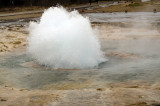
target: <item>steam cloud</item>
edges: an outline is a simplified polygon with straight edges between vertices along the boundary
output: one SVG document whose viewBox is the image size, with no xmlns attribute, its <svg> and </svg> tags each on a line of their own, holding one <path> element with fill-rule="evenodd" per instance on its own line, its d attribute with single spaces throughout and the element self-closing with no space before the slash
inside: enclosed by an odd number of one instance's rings
<svg viewBox="0 0 160 106">
<path fill-rule="evenodd" d="M 62 7 L 51 7 L 43 13 L 42 18 L 41 16 L 40 22 L 31 22 L 29 28 L 30 35 L 28 39 L 29 47 L 28 45 L 28 50 L 31 55 L 42 65 L 48 66 L 53 68 L 56 69 L 60 68 L 67 69 L 81 69 L 98 67 L 98 64 L 107 60 L 104 57 L 103 53 L 100 49 L 100 45 L 98 40 L 91 26 L 89 19 L 84 17 L 81 15 L 76 11 L 69 12 L 67 11 Z"/>
</svg>

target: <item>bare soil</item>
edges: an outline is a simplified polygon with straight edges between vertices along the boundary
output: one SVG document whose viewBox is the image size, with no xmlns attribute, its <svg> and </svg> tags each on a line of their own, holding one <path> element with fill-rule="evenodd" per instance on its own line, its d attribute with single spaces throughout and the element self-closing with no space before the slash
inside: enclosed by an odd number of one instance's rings
<svg viewBox="0 0 160 106">
<path fill-rule="evenodd" d="M 7 83 L 0 82 L 0 106 L 160 106 L 160 82 L 152 82 L 137 80 L 126 80 L 119 82 L 114 82 L 103 84 L 103 87 L 86 88 L 86 86 L 90 85 L 93 81 L 85 81 L 82 83 L 76 82 L 64 83 L 60 85 L 58 84 L 52 84 L 44 86 L 42 89 L 25 89 L 13 87 L 6 84 Z M 17 25 L 12 27 L 10 26 L 4 27 L 0 27 L 0 59 L 8 53 L 16 52 L 19 53 L 22 47 L 24 51 L 26 51 L 27 43 L 28 32 L 25 26 Z M 152 2 L 143 3 L 142 6 L 131 7 L 127 6 L 131 3 L 127 3 L 103 8 L 98 8 L 91 10 L 79 10 L 83 13 L 94 12 L 123 12 L 127 9 L 129 12 L 136 11 L 152 11 L 155 7 L 159 12 L 160 8 L 159 0 L 156 3 Z M 135 55 L 135 54 L 112 51 L 105 54 L 108 56 L 122 58 L 128 58 L 135 59 L 140 58 L 139 55 Z M 8 20 L 25 18 L 34 17 L 40 17 L 42 13 L 37 13 L 39 14 L 15 15 L 17 16 L 0 17 L 0 20 Z M 5 13 L 18 12 L 34 10 L 45 9 L 40 7 L 34 7 L 28 8 L 16 8 L 11 11 L 7 8 L 0 12 L 0 14 Z M 123 36 L 100 36 L 100 39 L 117 40 L 123 40 L 126 38 Z M 26 63 L 21 66 L 34 68 L 35 67 L 42 68 L 36 64 L 30 63 Z M 0 67 L 0 74 L 2 75 L 5 70 Z M 67 71 L 76 71 L 74 70 L 64 70 Z M 159 37 L 155 38 L 159 40 Z M 25 84 L 27 82 L 24 82 L 24 86 Z M 112 33 L 111 31 L 112 35 L 115 35 Z M 101 82 L 96 81 L 99 83 Z M 74 76 L 77 77 L 79 76 Z"/>
<path fill-rule="evenodd" d="M 148 2 L 138 3 L 138 5 L 134 5 L 135 2 L 131 3 L 133 2 L 124 2 L 119 4 L 108 6 L 107 5 L 109 4 L 105 4 L 108 2 L 100 2 L 99 5 L 94 4 L 96 3 L 91 4 L 94 6 L 90 6 L 89 4 L 74 5 L 64 6 L 67 8 L 77 8 L 77 9 L 80 13 L 101 13 L 110 12 L 108 13 L 115 12 L 126 12 L 124 11 L 133 12 L 153 12 L 154 9 L 156 9 L 158 13 L 160 10 L 160 1 L 155 1 L 153 2 Z M 43 10 L 48 8 L 49 7 L 44 7 L 34 6 L 32 7 L 19 7 L 5 8 L 1 8 L 0 13 L 1 14 L 14 13 L 18 12 L 33 11 L 42 10 L 43 12 Z M 0 20 L 9 20 L 25 18 L 30 18 L 39 17 L 43 14 L 41 13 L 35 13 L 33 14 L 26 14 L 11 16 L 0 17 Z M 91 10 L 90 7 L 91 7 L 93 8 Z M 76 7 L 80 7 L 78 8 Z M 88 8 L 86 8 L 87 6 Z"/>
</svg>

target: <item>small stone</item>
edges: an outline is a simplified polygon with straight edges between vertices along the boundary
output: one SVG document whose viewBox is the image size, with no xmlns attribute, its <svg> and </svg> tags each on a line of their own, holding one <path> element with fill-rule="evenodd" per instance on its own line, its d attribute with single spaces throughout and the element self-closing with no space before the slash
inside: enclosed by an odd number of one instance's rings
<svg viewBox="0 0 160 106">
<path fill-rule="evenodd" d="M 26 89 L 21 89 L 18 91 L 24 91 Z"/>
<path fill-rule="evenodd" d="M 98 88 L 95 90 L 100 91 L 104 91 L 106 89 L 102 88 Z"/>
<path fill-rule="evenodd" d="M 21 44 L 21 41 L 15 41 L 14 44 Z"/>
<path fill-rule="evenodd" d="M 26 46 L 26 44 L 23 44 L 23 46 Z"/>
<path fill-rule="evenodd" d="M 156 88 L 156 90 L 160 90 L 160 88 Z"/>
<path fill-rule="evenodd" d="M 129 86 L 125 88 L 139 88 L 139 86 L 135 86 L 137 85 L 133 86 Z"/>
<path fill-rule="evenodd" d="M 5 85 L 5 87 L 8 87 L 8 85 Z"/>
<path fill-rule="evenodd" d="M 1 99 L 1 101 L 8 101 L 5 99 Z"/>
</svg>

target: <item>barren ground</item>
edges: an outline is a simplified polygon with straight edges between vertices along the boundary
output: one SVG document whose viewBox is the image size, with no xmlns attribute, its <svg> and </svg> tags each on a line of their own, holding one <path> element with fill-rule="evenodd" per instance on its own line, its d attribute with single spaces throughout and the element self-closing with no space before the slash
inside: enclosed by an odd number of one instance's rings
<svg viewBox="0 0 160 106">
<path fill-rule="evenodd" d="M 17 15 L 16 16 L 0 17 L 1 24 L 0 27 L 0 105 L 3 106 L 160 106 L 160 66 L 160 52 L 159 43 L 160 39 L 159 24 L 159 18 L 156 18 L 156 22 L 151 22 L 154 26 L 145 24 L 148 20 L 134 26 L 130 26 L 131 22 L 126 22 L 127 18 L 132 16 L 126 16 L 124 23 L 123 20 L 125 18 L 112 14 L 106 14 L 105 16 L 112 16 L 105 18 L 100 18 L 99 22 L 94 22 L 96 16 L 103 16 L 103 14 L 96 15 L 91 13 L 87 16 L 91 17 L 93 27 L 99 29 L 99 38 L 102 44 L 102 48 L 109 60 L 109 62 L 100 65 L 100 69 L 88 70 L 69 70 L 61 69 L 57 70 L 47 69 L 39 65 L 26 54 L 27 50 L 28 24 L 21 24 L 20 18 L 25 18 L 29 19 L 25 22 L 30 21 L 29 17 L 37 17 L 41 16 L 41 12 L 37 14 Z M 91 10 L 83 10 L 84 13 L 93 12 L 113 12 L 117 11 L 122 12 L 127 9 L 129 11 L 143 11 L 151 11 L 156 4 L 158 12 L 160 3 L 159 5 L 158 2 L 151 4 L 146 3 L 142 6 L 134 7 L 128 7 L 127 4 L 121 4 L 122 8 L 120 10 L 117 5 L 105 8 L 98 8 Z M 116 13 L 121 15 L 125 15 L 122 13 Z M 148 26 L 145 28 L 140 28 L 143 26 Z M 7 19 L 9 21 L 2 22 Z M 106 22 L 101 22 L 110 19 Z M 19 9 L 15 10 L 19 12 Z M 117 16 L 119 21 L 117 22 Z"/>
</svg>

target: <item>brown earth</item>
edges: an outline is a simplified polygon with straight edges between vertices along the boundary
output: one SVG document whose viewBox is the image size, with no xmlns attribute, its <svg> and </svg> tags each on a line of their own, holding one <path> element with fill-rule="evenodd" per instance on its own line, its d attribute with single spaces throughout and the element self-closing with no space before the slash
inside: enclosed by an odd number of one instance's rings
<svg viewBox="0 0 160 106">
<path fill-rule="evenodd" d="M 28 36 L 28 35 L 25 29 L 26 28 L 24 28 L 20 25 L 16 25 L 18 26 L 10 27 L 12 26 L 8 27 L 0 28 L 0 54 L 3 54 L 7 52 L 10 52 L 17 48 L 22 47 L 26 47 L 27 43 L 26 44 L 26 40 Z"/>
<path fill-rule="evenodd" d="M 103 8 L 99 8 L 94 11 L 99 12 L 125 12 L 127 10 L 129 12 L 153 12 L 154 9 L 156 9 L 158 13 L 160 10 L 160 1 L 158 2 L 151 2 L 137 3 L 139 5 L 136 5 L 136 3 L 126 3 L 118 5 L 114 5 L 109 7 Z M 88 12 L 95 12 L 91 10 L 87 10 L 89 11 L 85 11 Z"/>
<path fill-rule="evenodd" d="M 86 9 L 82 8 L 78 9 L 80 13 L 88 13 L 103 12 L 101 13 L 108 12 L 123 12 L 127 10 L 129 12 L 153 12 L 153 9 L 157 9 L 157 12 L 160 11 L 160 1 L 156 1 L 154 2 L 150 2 L 138 3 L 138 5 L 134 3 L 129 2 L 123 3 L 117 5 L 113 5 L 108 7 L 104 7 L 107 5 L 105 4 L 100 4 L 97 8 L 97 5 L 93 4 L 93 9 Z M 32 11 L 42 10 L 43 12 L 43 10 L 49 8 L 47 7 L 38 7 L 34 6 L 32 7 L 23 7 L 7 8 L 3 8 L 1 9 L 0 14 L 13 13 L 19 12 Z M 43 14 L 39 12 L 39 13 L 30 14 L 26 14 L 11 16 L 0 17 L 0 20 L 10 20 L 14 19 L 27 18 L 39 17 Z M 87 6 L 90 7 L 89 4 L 84 4 L 82 5 L 75 5 L 65 6 L 68 8 L 74 8 L 83 6 Z M 101 3 L 106 3 L 104 2 L 103 2 Z"/>
<path fill-rule="evenodd" d="M 145 82 L 137 81 L 126 81 L 126 82 L 106 84 L 106 88 L 88 89 L 80 89 L 82 90 L 76 89 L 78 88 L 72 90 L 70 89 L 64 90 L 64 88 L 60 90 L 52 90 L 48 89 L 42 90 L 32 90 L 22 89 L 12 88 L 7 86 L 3 87 L 0 87 L 0 92 L 1 90 L 0 97 L 0 105 L 3 106 L 78 106 L 85 106 L 83 105 L 92 106 L 159 106 L 160 104 L 160 89 L 158 88 L 159 84 L 153 84 Z M 82 85 L 80 85 L 75 86 L 78 87 Z"/>
<path fill-rule="evenodd" d="M 53 91 L 49 90 L 47 91 L 37 90 L 33 90 L 29 91 L 31 90 L 21 89 L 12 88 L 5 86 L 7 87 L 0 87 L 0 92 L 1 90 L 0 97 L 0 105 L 3 106 L 40 106 L 49 105 L 49 103 L 55 102 L 60 99 L 63 95 L 60 91 Z"/>
<path fill-rule="evenodd" d="M 28 14 L 18 15 L 12 16 L 0 17 L 0 20 L 14 20 L 19 19 L 30 18 L 34 18 L 39 17 L 43 14 L 41 13 L 35 13 L 33 14 Z"/>
<path fill-rule="evenodd" d="M 38 6 L 32 6 L 28 7 L 15 7 L 5 8 L 1 8 L 0 10 L 0 14 L 2 14 L 6 13 L 4 14 L 9 13 L 19 12 L 30 11 L 39 10 L 43 10 L 47 8 L 48 7 L 44 7 L 40 6 L 42 7 Z"/>
</svg>

